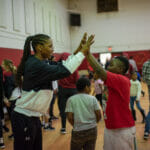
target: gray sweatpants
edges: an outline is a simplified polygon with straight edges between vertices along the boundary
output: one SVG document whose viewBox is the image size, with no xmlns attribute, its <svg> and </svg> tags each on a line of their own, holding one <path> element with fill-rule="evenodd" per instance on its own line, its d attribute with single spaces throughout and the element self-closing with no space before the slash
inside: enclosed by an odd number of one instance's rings
<svg viewBox="0 0 150 150">
<path fill-rule="evenodd" d="M 135 127 L 129 127 L 131 128 L 126 128 L 118 129 L 110 130 L 106 128 L 105 127 L 104 134 L 104 150 L 134 150 L 135 148 L 135 135 L 136 131 Z"/>
</svg>

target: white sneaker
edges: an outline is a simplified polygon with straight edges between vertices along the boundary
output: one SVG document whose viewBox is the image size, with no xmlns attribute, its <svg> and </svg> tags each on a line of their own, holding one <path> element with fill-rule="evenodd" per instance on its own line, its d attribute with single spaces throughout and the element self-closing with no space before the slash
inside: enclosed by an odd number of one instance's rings
<svg viewBox="0 0 150 150">
<path fill-rule="evenodd" d="M 144 140 L 147 140 L 149 138 L 149 134 L 150 133 L 146 132 L 144 134 Z"/>
<path fill-rule="evenodd" d="M 60 134 L 66 134 L 67 133 L 65 128 L 61 128 L 60 132 L 62 133 Z"/>
</svg>

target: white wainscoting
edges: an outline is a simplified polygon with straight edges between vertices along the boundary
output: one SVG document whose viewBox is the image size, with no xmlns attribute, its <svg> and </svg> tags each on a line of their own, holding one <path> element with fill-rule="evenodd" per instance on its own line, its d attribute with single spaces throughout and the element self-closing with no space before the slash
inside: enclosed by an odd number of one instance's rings
<svg viewBox="0 0 150 150">
<path fill-rule="evenodd" d="M 0 0 L 0 47 L 13 48 L 23 49 L 23 44 L 27 36 L 39 33 L 42 33 L 50 35 L 55 45 L 54 44 L 55 50 L 55 52 L 62 52 L 70 50 L 70 30 L 68 20 L 68 16 L 67 9 L 68 5 L 67 0 L 14 0 Z"/>
</svg>

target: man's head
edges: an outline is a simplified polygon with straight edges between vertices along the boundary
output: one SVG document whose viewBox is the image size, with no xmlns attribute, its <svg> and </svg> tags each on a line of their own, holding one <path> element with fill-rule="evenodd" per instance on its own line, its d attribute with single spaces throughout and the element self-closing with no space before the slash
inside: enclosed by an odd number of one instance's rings
<svg viewBox="0 0 150 150">
<path fill-rule="evenodd" d="M 125 74 L 129 68 L 129 64 L 128 59 L 122 56 L 118 56 L 114 58 L 113 58 L 110 63 L 108 67 L 108 71 L 119 74 Z"/>
<path fill-rule="evenodd" d="M 79 78 L 79 79 L 76 84 L 77 90 L 80 92 L 86 93 L 90 93 L 91 89 L 91 85 L 90 80 L 86 77 L 83 77 Z"/>
</svg>

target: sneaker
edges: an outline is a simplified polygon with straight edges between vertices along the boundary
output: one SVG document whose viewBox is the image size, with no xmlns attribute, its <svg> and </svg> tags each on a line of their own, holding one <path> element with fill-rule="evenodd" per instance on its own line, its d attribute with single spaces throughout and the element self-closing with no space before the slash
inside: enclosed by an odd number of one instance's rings
<svg viewBox="0 0 150 150">
<path fill-rule="evenodd" d="M 12 134 L 8 136 L 9 139 L 13 139 L 14 137 L 14 135 Z"/>
<path fill-rule="evenodd" d="M 43 122 L 41 122 L 41 127 L 44 127 L 45 125 L 45 123 Z"/>
<path fill-rule="evenodd" d="M 146 132 L 144 134 L 144 140 L 147 140 L 149 138 L 149 134 L 150 133 Z"/>
<path fill-rule="evenodd" d="M 49 130 L 55 130 L 55 128 L 51 126 L 49 126 Z"/>
<path fill-rule="evenodd" d="M 141 91 L 143 98 L 145 96 L 145 92 L 143 91 Z"/>
<path fill-rule="evenodd" d="M 55 130 L 55 128 L 50 125 L 46 126 L 44 126 L 44 130 Z"/>
<path fill-rule="evenodd" d="M 60 134 L 66 134 L 67 133 L 65 128 L 61 128 L 60 132 L 62 133 Z"/>
<path fill-rule="evenodd" d="M 0 143 L 0 148 L 4 149 L 5 147 L 4 143 Z"/>
<path fill-rule="evenodd" d="M 9 128 L 5 125 L 4 124 L 3 128 L 5 132 L 9 132 Z"/>
<path fill-rule="evenodd" d="M 59 118 L 55 116 L 51 116 L 50 119 L 53 120 L 57 120 Z"/>
</svg>

